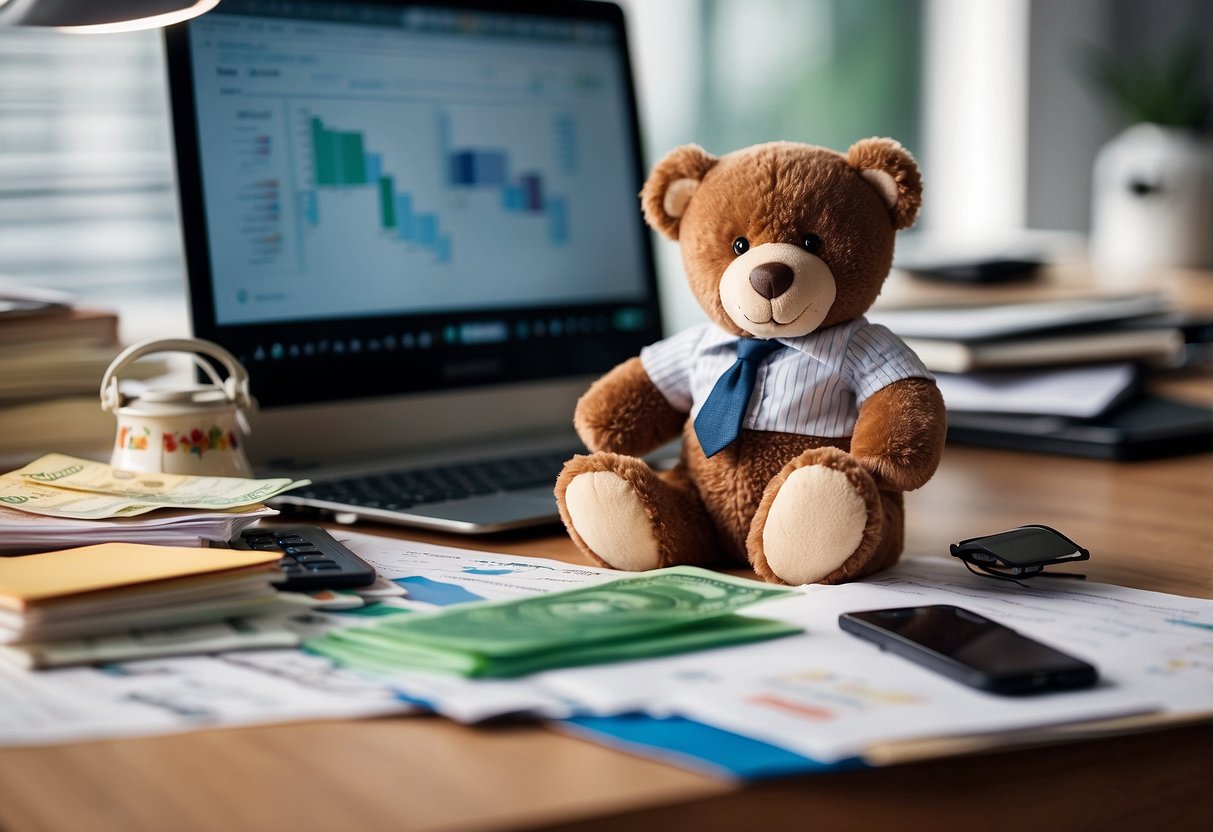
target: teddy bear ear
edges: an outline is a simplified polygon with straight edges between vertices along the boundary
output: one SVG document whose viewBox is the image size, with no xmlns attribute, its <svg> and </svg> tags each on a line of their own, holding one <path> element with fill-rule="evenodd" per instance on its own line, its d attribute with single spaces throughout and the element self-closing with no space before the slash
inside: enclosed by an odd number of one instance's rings
<svg viewBox="0 0 1213 832">
<path fill-rule="evenodd" d="M 896 229 L 904 229 L 913 225 L 921 206 L 922 182 L 917 164 L 912 155 L 897 141 L 887 138 L 868 138 L 855 143 L 848 151 L 847 161 L 877 192 L 888 209 Z"/>
<path fill-rule="evenodd" d="M 717 158 L 708 153 L 698 146 L 693 144 L 679 147 L 670 152 L 654 166 L 640 194 L 645 218 L 649 225 L 672 240 L 678 239 L 680 221 L 703 177 L 717 163 Z"/>
</svg>

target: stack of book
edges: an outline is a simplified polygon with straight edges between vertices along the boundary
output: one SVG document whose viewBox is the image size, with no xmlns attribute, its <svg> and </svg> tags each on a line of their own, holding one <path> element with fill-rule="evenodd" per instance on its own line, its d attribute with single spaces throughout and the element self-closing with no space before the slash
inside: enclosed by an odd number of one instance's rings
<svg viewBox="0 0 1213 832">
<path fill-rule="evenodd" d="M 276 612 L 284 603 L 271 583 L 281 579 L 276 553 L 239 550 L 195 549 L 116 543 L 110 543 L 11 558 L 0 558 L 0 657 L 28 666 L 38 666 L 40 652 L 53 652 L 57 644 L 71 640 L 152 628 L 191 625 Z"/>
<path fill-rule="evenodd" d="M 1014 303 L 873 310 L 867 317 L 899 334 L 935 374 L 948 408 L 950 442 L 1104 458 L 1132 459 L 1198 450 L 1213 446 L 1213 410 L 1146 394 L 1141 380 L 1148 373 L 1206 361 L 1213 323 L 1177 316 L 1163 296 L 1154 292 L 1125 295 L 1104 295 Z"/>
<path fill-rule="evenodd" d="M 114 418 L 101 411 L 98 398 L 100 382 L 107 367 L 121 349 L 118 315 L 111 310 L 76 306 L 67 295 L 24 287 L 11 280 L 0 279 L 0 414 L 0 457 L 33 454 L 50 448 L 72 450 L 104 448 L 113 440 Z M 145 378 L 165 371 L 161 361 L 138 364 L 132 377 Z"/>
</svg>

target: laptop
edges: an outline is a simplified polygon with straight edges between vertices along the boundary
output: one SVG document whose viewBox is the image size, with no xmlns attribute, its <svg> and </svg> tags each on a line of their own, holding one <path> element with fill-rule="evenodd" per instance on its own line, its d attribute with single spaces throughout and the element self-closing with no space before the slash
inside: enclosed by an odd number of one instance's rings
<svg viewBox="0 0 1213 832">
<path fill-rule="evenodd" d="M 636 104 L 622 12 L 610 3 L 543 0 L 448 2 L 226 0 L 213 12 L 166 30 L 166 51 L 193 333 L 229 349 L 247 368 L 257 406 L 245 447 L 257 475 L 308 478 L 315 484 L 279 498 L 275 505 L 300 511 L 468 533 L 492 532 L 558 521 L 552 488 L 562 461 L 583 449 L 571 428 L 575 401 L 594 378 L 661 336 L 653 254 L 637 196 L 644 178 Z"/>
</svg>

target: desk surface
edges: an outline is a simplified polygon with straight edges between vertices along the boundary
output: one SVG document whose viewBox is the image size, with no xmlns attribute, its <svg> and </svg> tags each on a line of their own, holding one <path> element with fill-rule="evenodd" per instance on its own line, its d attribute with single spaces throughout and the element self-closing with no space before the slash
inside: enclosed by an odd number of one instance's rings
<svg viewBox="0 0 1213 832">
<path fill-rule="evenodd" d="M 1213 819 L 1213 726 L 1201 725 L 1036 749 L 903 764 L 881 769 L 770 782 L 744 788 L 583 742 L 530 723 L 470 729 L 434 717 L 404 717 L 346 722 L 324 722 L 205 732 L 176 736 L 0 751 L 0 830 L 384 829 L 630 828 L 919 828 L 947 822 L 986 829 L 1017 828 L 1049 818 L 1048 828 L 1206 828 Z M 1086 545 L 1095 555 L 1086 570 L 1092 580 L 1213 599 L 1213 454 L 1128 464 L 950 447 L 937 476 L 923 490 L 907 495 L 907 554 L 946 556 L 948 542 L 1028 522 L 1052 524 Z M 369 530 L 467 547 L 577 561 L 579 557 L 562 533 L 458 540 L 379 527 Z M 1213 311 L 1213 275 L 1175 273 L 1162 284 L 1190 307 Z M 1213 380 L 1207 375 L 1167 380 L 1167 391 L 1213 404 Z M 1071 278 L 1062 271 L 1054 282 L 1063 289 Z"/>
</svg>

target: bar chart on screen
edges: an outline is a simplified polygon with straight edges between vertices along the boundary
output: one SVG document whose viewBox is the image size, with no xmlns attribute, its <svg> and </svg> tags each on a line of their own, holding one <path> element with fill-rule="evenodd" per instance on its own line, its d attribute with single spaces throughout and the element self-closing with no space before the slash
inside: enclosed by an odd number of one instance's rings
<svg viewBox="0 0 1213 832">
<path fill-rule="evenodd" d="M 207 159 L 207 206 L 213 269 L 232 278 L 217 302 L 217 318 L 231 324 L 298 318 L 584 304 L 630 292 L 643 294 L 643 256 L 636 231 L 640 224 L 629 133 L 616 115 L 624 88 L 608 51 L 592 43 L 571 43 L 559 61 L 543 60 L 523 42 L 494 41 L 493 52 L 472 51 L 473 41 L 456 38 L 442 52 L 420 48 L 411 34 L 401 30 L 350 26 L 341 48 L 317 49 L 305 33 L 269 32 L 254 42 L 204 41 L 195 57 L 197 73 L 225 78 L 199 106 L 199 141 L 231 150 Z"/>
<path fill-rule="evenodd" d="M 362 131 L 335 129 L 303 108 L 298 117 L 306 121 L 312 187 L 299 192 L 302 214 L 311 229 L 321 226 L 320 198 L 325 191 L 362 187 L 377 195 L 377 211 L 364 219 L 383 235 L 426 250 L 439 263 L 451 261 L 452 234 L 444 229 L 438 214 L 427 209 L 393 170 L 384 167 L 384 153 L 371 150 Z M 549 245 L 562 246 L 568 242 L 567 200 L 563 195 L 552 193 L 542 170 L 518 170 L 507 149 L 495 147 L 453 147 L 449 113 L 438 109 L 434 116 L 437 146 L 433 160 L 448 196 L 476 194 L 494 204 L 491 208 L 528 221 L 518 229 L 536 236 L 545 231 Z M 553 118 L 552 136 L 558 145 L 560 165 L 566 175 L 576 174 L 575 121 L 565 113 Z"/>
</svg>

